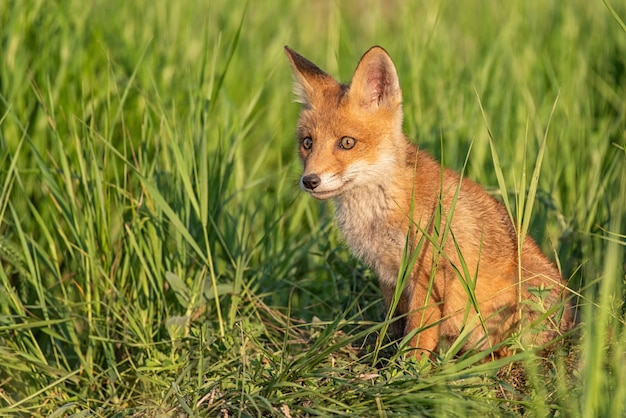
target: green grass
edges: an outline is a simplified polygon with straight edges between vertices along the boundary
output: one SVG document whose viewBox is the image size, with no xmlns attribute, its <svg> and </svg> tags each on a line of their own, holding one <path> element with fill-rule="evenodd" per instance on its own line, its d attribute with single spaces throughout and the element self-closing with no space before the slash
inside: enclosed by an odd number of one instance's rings
<svg viewBox="0 0 626 418">
<path fill-rule="evenodd" d="M 626 9 L 621 2 L 467 1 L 388 2 L 226 1 L 8 1 L 0 9 L 0 415 L 49 416 L 477 416 L 623 416 L 626 412 L 625 248 L 626 229 Z M 374 43 L 384 46 L 395 60 L 404 91 L 406 134 L 450 167 L 461 170 L 506 202 L 521 231 L 533 235 L 576 291 L 581 325 L 565 350 L 542 360 L 531 353 L 483 364 L 484 352 L 418 362 L 404 355 L 404 345 L 376 339 L 386 315 L 373 273 L 351 257 L 332 221 L 332 205 L 315 202 L 297 189 L 299 171 L 294 134 L 299 105 L 292 102 L 292 77 L 281 47 L 286 43 L 341 79 L 348 80 L 361 54 Z"/>
</svg>

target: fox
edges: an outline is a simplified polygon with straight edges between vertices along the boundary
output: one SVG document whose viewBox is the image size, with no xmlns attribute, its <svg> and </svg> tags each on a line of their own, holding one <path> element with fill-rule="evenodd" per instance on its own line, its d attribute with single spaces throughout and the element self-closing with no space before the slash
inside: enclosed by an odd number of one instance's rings
<svg viewBox="0 0 626 418">
<path fill-rule="evenodd" d="M 573 317 L 567 303 L 568 289 L 558 269 L 542 252 L 528 234 L 520 247 L 514 223 L 503 205 L 478 184 L 439 163 L 429 154 L 410 141 L 403 131 L 403 99 L 397 70 L 389 54 L 380 46 L 371 47 L 360 59 L 349 83 L 343 84 L 286 45 L 284 49 L 293 71 L 295 101 L 302 104 L 296 130 L 302 168 L 299 187 L 317 200 L 334 200 L 336 222 L 351 252 L 373 270 L 377 277 L 386 307 L 397 320 L 401 333 L 416 357 L 432 357 L 462 337 L 460 351 L 491 349 L 492 358 L 510 356 L 516 349 L 505 340 L 524 329 L 523 343 L 539 347 L 548 345 L 573 326 Z M 400 278 L 403 284 L 400 295 L 394 297 Z"/>
</svg>

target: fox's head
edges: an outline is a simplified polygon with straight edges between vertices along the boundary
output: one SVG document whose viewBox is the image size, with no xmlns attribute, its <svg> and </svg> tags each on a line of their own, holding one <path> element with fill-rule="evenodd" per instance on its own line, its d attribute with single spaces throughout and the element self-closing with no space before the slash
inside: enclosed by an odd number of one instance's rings
<svg viewBox="0 0 626 418">
<path fill-rule="evenodd" d="M 297 128 L 297 135 L 299 143 L 299 154 L 303 163 L 303 173 L 300 180 L 300 187 L 319 200 L 337 197 L 356 188 L 374 186 L 390 175 L 394 167 L 402 163 L 397 158 L 404 158 L 404 153 L 396 148 L 404 146 L 404 136 L 402 132 L 402 95 L 395 66 L 386 51 L 380 47 L 373 47 L 363 55 L 349 84 L 340 84 L 314 64 L 286 46 L 285 51 L 295 74 L 295 85 L 296 101 L 303 104 Z"/>
</svg>

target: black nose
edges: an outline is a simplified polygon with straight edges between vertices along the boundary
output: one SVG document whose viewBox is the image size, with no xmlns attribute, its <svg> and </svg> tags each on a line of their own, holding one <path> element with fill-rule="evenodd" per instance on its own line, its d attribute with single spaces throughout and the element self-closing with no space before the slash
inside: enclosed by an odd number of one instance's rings
<svg viewBox="0 0 626 418">
<path fill-rule="evenodd" d="M 313 190 L 319 186 L 321 182 L 321 180 L 318 175 L 314 174 L 309 174 L 311 175 L 306 175 L 302 177 L 302 183 L 306 189 L 311 190 Z"/>
</svg>

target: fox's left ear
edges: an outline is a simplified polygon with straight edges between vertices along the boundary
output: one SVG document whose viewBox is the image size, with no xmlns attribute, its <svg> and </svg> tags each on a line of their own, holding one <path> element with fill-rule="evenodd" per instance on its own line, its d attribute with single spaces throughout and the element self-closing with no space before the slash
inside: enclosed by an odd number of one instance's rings
<svg viewBox="0 0 626 418">
<path fill-rule="evenodd" d="M 306 107 L 312 107 L 320 94 L 324 92 L 326 88 L 336 88 L 338 84 L 331 76 L 326 73 L 313 63 L 285 45 L 284 49 L 292 67 L 296 80 L 294 90 L 296 97 L 296 101 L 302 104 Z"/>
<path fill-rule="evenodd" d="M 354 73 L 350 87 L 350 96 L 355 99 L 360 107 L 367 110 L 373 111 L 381 107 L 395 108 L 402 103 L 402 94 L 396 69 L 388 53 L 381 47 L 375 46 L 366 52 L 361 59 Z"/>
</svg>

